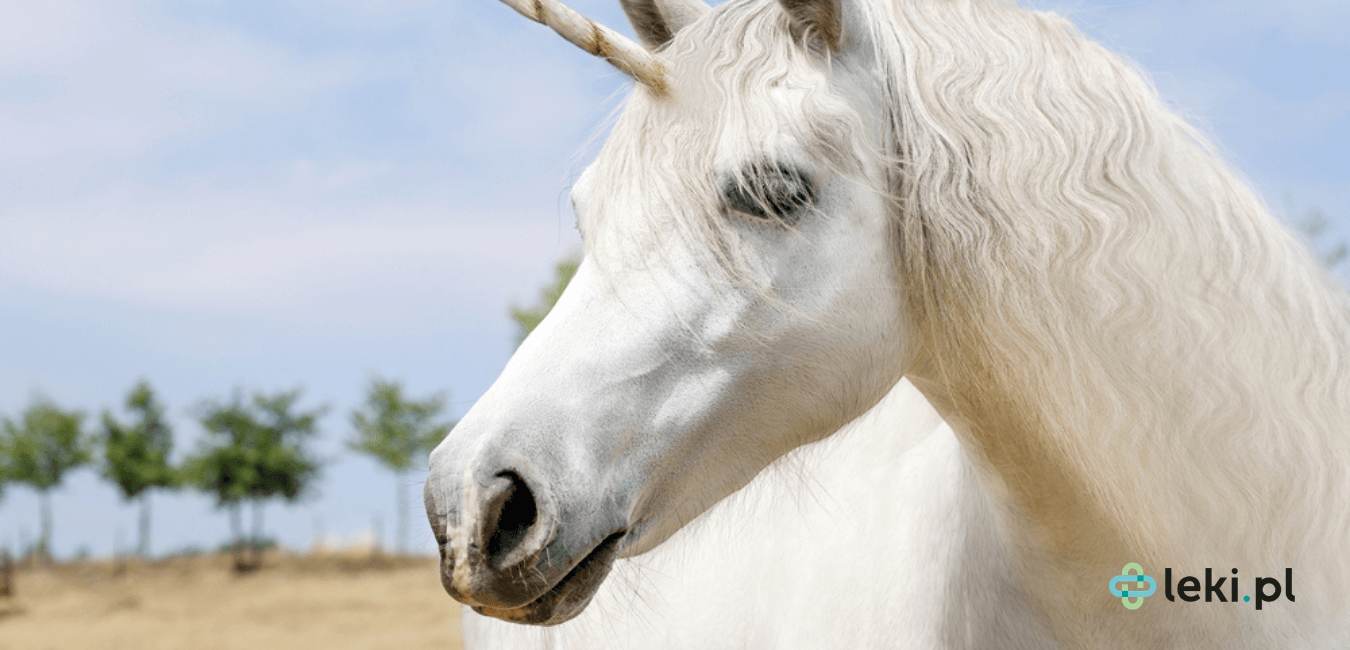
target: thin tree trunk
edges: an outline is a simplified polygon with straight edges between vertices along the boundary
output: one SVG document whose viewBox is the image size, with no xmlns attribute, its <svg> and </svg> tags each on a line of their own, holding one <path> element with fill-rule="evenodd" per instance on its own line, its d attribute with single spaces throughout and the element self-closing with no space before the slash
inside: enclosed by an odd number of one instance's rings
<svg viewBox="0 0 1350 650">
<path fill-rule="evenodd" d="M 50 494 L 48 490 L 44 490 L 39 493 L 40 497 L 40 534 L 36 550 L 39 561 L 45 563 L 49 562 L 51 558 L 52 520 Z"/>
<path fill-rule="evenodd" d="M 143 560 L 149 558 L 150 540 L 150 518 L 151 514 L 150 495 L 150 490 L 145 490 L 140 497 L 141 505 L 139 524 L 139 529 L 138 556 Z"/>
<path fill-rule="evenodd" d="M 262 536 L 263 520 L 263 503 L 261 499 L 255 499 L 253 502 L 253 522 L 252 543 L 255 567 L 261 565 L 262 546 L 263 542 Z"/>
<path fill-rule="evenodd" d="M 372 548 L 372 555 L 377 556 L 383 554 L 384 550 L 383 526 L 382 516 L 378 511 L 372 512 L 372 529 L 374 536 L 374 542 Z"/>
<path fill-rule="evenodd" d="M 401 556 L 407 553 L 407 502 L 406 495 L 407 489 L 406 480 L 406 473 L 398 470 L 395 474 L 396 480 L 396 513 L 398 530 L 397 535 L 397 555 Z"/>
<path fill-rule="evenodd" d="M 14 563 L 10 555 L 8 548 L 0 548 L 0 598 L 8 598 L 14 595 L 13 581 Z"/>
<path fill-rule="evenodd" d="M 230 507 L 230 514 L 232 537 L 231 549 L 234 562 L 235 569 L 240 571 L 243 567 L 242 554 L 243 545 L 240 516 L 240 510 L 242 506 L 239 502 L 233 502 Z"/>
</svg>

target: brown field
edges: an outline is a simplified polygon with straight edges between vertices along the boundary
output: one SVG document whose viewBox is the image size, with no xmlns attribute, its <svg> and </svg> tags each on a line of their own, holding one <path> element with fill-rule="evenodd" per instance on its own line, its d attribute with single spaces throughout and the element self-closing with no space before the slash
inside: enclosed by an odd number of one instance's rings
<svg viewBox="0 0 1350 650">
<path fill-rule="evenodd" d="M 228 557 L 215 556 L 176 559 L 144 563 L 81 562 L 16 572 L 15 598 L 0 598 L 0 650 L 110 650 L 419 649 L 460 650 L 459 608 L 439 586 L 435 559 L 372 557 L 368 555 L 295 556 L 269 553 L 261 570 L 243 575 L 232 574 Z"/>
</svg>

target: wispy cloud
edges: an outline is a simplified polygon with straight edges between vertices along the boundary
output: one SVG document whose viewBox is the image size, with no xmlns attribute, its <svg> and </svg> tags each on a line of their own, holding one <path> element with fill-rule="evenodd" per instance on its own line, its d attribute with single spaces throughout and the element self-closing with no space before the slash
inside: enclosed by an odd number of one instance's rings
<svg viewBox="0 0 1350 650">
<path fill-rule="evenodd" d="M 18 12 L 7 12 L 0 33 L 0 121 L 0 165 L 16 168 L 73 158 L 123 161 L 150 154 L 168 142 L 199 139 L 259 117 L 302 108 L 320 94 L 367 78 L 374 72 L 362 61 L 338 55 L 304 57 L 235 29 L 180 21 L 150 12 L 151 5 L 60 1 L 49 3 L 18 3 Z"/>
<path fill-rule="evenodd" d="M 415 201 L 344 204 L 333 200 L 304 205 L 279 204 L 272 195 L 244 197 L 196 196 L 184 201 L 140 196 L 102 196 L 77 204 L 53 206 L 0 221 L 0 278 L 75 298 L 119 301 L 147 307 L 243 314 L 263 320 L 322 325 L 339 316 L 350 324 L 369 311 L 361 303 L 382 303 L 381 296 L 425 292 L 434 287 L 444 305 L 428 304 L 418 309 L 439 313 L 453 303 L 455 309 L 486 309 L 498 317 L 504 293 L 533 285 L 542 268 L 571 238 L 560 240 L 556 230 L 540 232 L 541 219 L 491 210 L 464 210 L 444 197 L 420 197 Z"/>
<path fill-rule="evenodd" d="M 416 28 L 427 2 L 290 1 L 292 20 L 313 19 L 359 41 L 350 50 L 250 31 L 247 16 L 219 22 L 163 11 L 155 4 L 58 1 L 19 3 L 0 25 L 0 164 L 8 180 L 0 182 L 0 283 L 139 305 L 265 313 L 282 319 L 332 318 L 320 305 L 368 301 L 425 277 L 474 278 L 474 285 L 450 291 L 461 307 L 500 316 L 502 297 L 532 284 L 558 246 L 558 228 L 548 227 L 542 239 L 524 232 L 557 221 L 557 212 L 537 214 L 529 199 L 561 192 L 561 164 L 598 110 L 594 64 L 583 56 L 546 56 L 553 41 L 531 38 L 490 51 L 472 20 L 450 19 L 447 38 L 371 44 L 370 39 L 388 30 Z M 499 177 L 511 168 L 519 178 Z"/>
</svg>

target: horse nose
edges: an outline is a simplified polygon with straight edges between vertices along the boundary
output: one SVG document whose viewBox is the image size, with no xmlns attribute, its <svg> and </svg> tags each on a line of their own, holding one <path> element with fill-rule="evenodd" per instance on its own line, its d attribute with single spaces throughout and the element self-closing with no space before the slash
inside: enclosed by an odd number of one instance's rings
<svg viewBox="0 0 1350 650">
<path fill-rule="evenodd" d="M 538 597 L 548 586 L 541 583 L 540 564 L 548 564 L 545 549 L 553 539 L 557 526 L 557 515 L 547 486 L 537 478 L 528 479 L 514 468 L 479 473 L 486 477 L 459 495 L 458 504 L 446 504 L 448 508 L 439 508 L 428 490 L 428 514 L 435 532 L 442 560 L 441 575 L 443 586 L 450 595 L 467 604 L 503 608 L 519 607 Z"/>
</svg>

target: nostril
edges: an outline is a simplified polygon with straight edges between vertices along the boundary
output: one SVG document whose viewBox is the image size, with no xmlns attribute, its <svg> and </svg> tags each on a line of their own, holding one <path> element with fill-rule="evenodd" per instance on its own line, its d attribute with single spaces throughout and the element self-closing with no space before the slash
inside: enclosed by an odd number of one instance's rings
<svg viewBox="0 0 1350 650">
<path fill-rule="evenodd" d="M 487 523 L 491 533 L 486 546 L 486 555 L 490 563 L 498 567 L 503 566 L 508 555 L 520 546 L 537 519 L 538 515 L 535 497 L 527 484 L 515 472 L 503 472 L 498 475 L 494 491 L 500 490 L 489 504 Z"/>
</svg>

